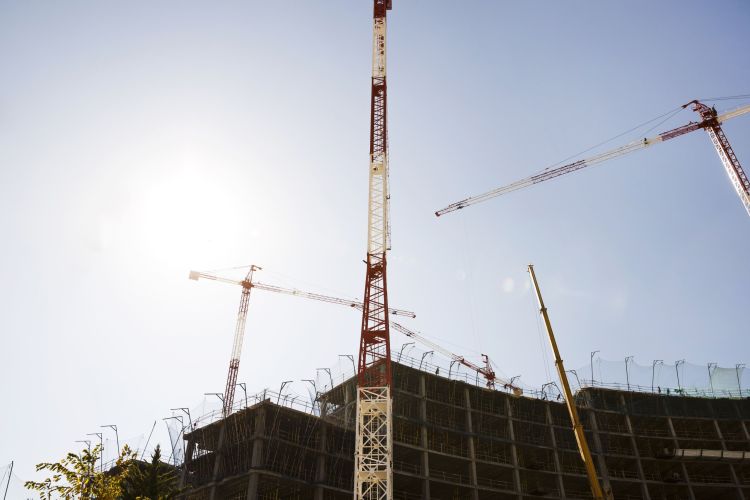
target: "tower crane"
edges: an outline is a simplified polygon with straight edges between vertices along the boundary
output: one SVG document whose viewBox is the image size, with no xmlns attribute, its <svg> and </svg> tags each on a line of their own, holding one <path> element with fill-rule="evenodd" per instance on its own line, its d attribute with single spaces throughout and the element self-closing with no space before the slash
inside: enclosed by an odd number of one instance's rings
<svg viewBox="0 0 750 500">
<path fill-rule="evenodd" d="M 699 129 L 706 130 L 715 148 L 731 182 L 747 212 L 750 216 L 750 183 L 721 127 L 722 122 L 750 112 L 750 104 L 718 115 L 715 109 L 702 103 L 696 99 L 682 106 L 683 109 L 692 104 L 692 110 L 700 115 L 700 122 L 692 122 L 649 138 L 634 141 L 614 149 L 555 168 L 546 169 L 536 174 L 476 196 L 473 196 L 451 204 L 435 212 L 437 217 L 466 207 L 582 169 L 680 136 Z"/>
<path fill-rule="evenodd" d="M 392 0 L 373 0 L 373 34 L 371 91 L 368 225 L 366 275 L 358 357 L 355 454 L 354 467 L 354 500 L 391 500 L 392 495 L 392 416 L 390 340 L 386 270 L 386 253 L 390 246 L 387 123 L 386 46 L 386 16 L 392 5 Z"/>
<path fill-rule="evenodd" d="M 512 390 L 515 395 L 522 395 L 522 389 L 505 380 L 499 379 L 492 368 L 489 358 L 485 353 L 481 355 L 482 359 L 485 364 L 484 367 L 475 364 L 468 360 L 463 356 L 458 355 L 451 352 L 439 345 L 423 337 L 419 334 L 411 330 L 396 322 L 391 320 L 390 324 L 393 328 L 407 336 L 416 340 L 433 350 L 438 352 L 452 360 L 457 362 L 469 368 L 485 378 L 487 387 L 491 389 L 496 389 L 496 382 L 502 384 L 503 388 Z"/>
<path fill-rule="evenodd" d="M 362 310 L 364 306 L 361 302 L 293 289 L 281 287 L 264 283 L 253 281 L 254 272 L 263 269 L 255 265 L 251 265 L 245 279 L 241 281 L 226 278 L 196 271 L 190 271 L 189 278 L 193 280 L 206 279 L 242 286 L 242 291 L 237 320 L 232 351 L 223 402 L 223 416 L 226 417 L 230 414 L 232 409 L 241 354 L 249 302 L 250 292 L 252 288 L 278 293 L 311 299 L 350 307 Z M 415 313 L 399 309 L 389 308 L 388 312 L 394 316 L 402 316 L 414 318 Z"/>
</svg>

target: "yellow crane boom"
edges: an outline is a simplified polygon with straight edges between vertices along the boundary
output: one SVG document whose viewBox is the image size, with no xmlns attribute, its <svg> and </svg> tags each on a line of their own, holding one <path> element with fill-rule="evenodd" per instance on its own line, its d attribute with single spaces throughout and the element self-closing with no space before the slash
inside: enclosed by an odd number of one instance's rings
<svg viewBox="0 0 750 500">
<path fill-rule="evenodd" d="M 604 495 L 597 476 L 596 470 L 586 439 L 583 427 L 579 418 L 574 399 L 565 371 L 562 359 L 557 345 L 549 318 L 534 271 L 533 265 L 529 264 L 528 268 L 539 305 L 539 309 L 540 313 L 543 318 L 550 342 L 555 358 L 555 364 L 563 389 L 565 400 L 573 425 L 573 429 L 576 439 L 581 457 L 583 461 L 594 500 L 604 500 Z"/>
</svg>

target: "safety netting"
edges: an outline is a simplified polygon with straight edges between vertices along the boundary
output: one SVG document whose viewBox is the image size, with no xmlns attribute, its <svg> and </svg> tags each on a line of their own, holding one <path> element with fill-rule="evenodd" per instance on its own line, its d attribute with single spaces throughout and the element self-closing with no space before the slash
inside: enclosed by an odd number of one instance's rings
<svg viewBox="0 0 750 500">
<path fill-rule="evenodd" d="M 589 365 L 569 371 L 572 385 L 580 387 L 593 386 L 643 392 L 685 395 L 703 397 L 750 397 L 750 375 L 743 364 L 738 364 L 733 367 L 721 367 L 715 363 L 697 364 L 679 360 L 670 363 L 663 360 L 654 360 L 649 364 L 638 363 L 632 356 L 619 361 L 608 360 L 598 357 L 593 357 Z"/>
</svg>

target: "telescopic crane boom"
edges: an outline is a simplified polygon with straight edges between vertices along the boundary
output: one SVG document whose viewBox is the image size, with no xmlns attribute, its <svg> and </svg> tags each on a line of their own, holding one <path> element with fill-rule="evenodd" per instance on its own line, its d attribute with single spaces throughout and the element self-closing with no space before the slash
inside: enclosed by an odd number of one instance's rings
<svg viewBox="0 0 750 500">
<path fill-rule="evenodd" d="M 361 310 L 365 307 L 361 302 L 314 293 L 281 287 L 253 281 L 253 273 L 262 268 L 252 265 L 244 280 L 240 281 L 191 270 L 188 277 L 193 280 L 206 279 L 242 286 L 242 292 L 235 331 L 234 339 L 227 380 L 223 401 L 223 416 L 227 417 L 231 412 L 235 393 L 237 376 L 242 348 L 249 302 L 250 292 L 252 288 L 278 293 L 311 299 L 355 308 Z M 389 315 L 415 318 L 414 312 L 398 309 L 388 308 Z"/>
<path fill-rule="evenodd" d="M 534 271 L 533 265 L 529 265 L 527 270 L 530 274 L 534 290 L 538 301 L 540 314 L 543 318 L 552 350 L 555 357 L 555 365 L 562 385 L 566 403 L 573 426 L 573 430 L 575 435 L 581 457 L 584 464 L 594 500 L 604 500 L 604 494 L 600 485 L 593 459 L 589 449 L 584 431 L 576 407 L 574 397 L 571 390 L 549 318 Z M 608 493 L 607 498 L 611 498 L 611 494 Z"/>
<path fill-rule="evenodd" d="M 634 141 L 614 149 L 558 167 L 544 170 L 539 173 L 484 193 L 461 200 L 435 212 L 437 217 L 469 206 L 573 172 L 622 156 L 700 129 L 706 130 L 739 197 L 750 216 L 750 183 L 721 127 L 722 122 L 750 112 L 750 105 L 720 114 L 699 101 L 695 100 L 682 106 L 684 108 L 692 104 L 693 108 L 701 117 L 701 122 L 692 122 L 652 137 Z"/>
</svg>

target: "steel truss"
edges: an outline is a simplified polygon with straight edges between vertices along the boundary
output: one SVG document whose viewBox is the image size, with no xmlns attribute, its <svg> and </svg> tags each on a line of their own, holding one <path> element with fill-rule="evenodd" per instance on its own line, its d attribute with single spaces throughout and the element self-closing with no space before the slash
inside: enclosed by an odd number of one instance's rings
<svg viewBox="0 0 750 500">
<path fill-rule="evenodd" d="M 367 267 L 359 352 L 354 490 L 354 500 L 384 500 L 392 498 L 392 413 L 390 348 L 386 267 L 386 253 L 390 246 L 389 221 L 386 55 L 386 13 L 391 7 L 390 0 L 374 0 L 372 79 L 370 129 L 370 147 Z"/>
</svg>

